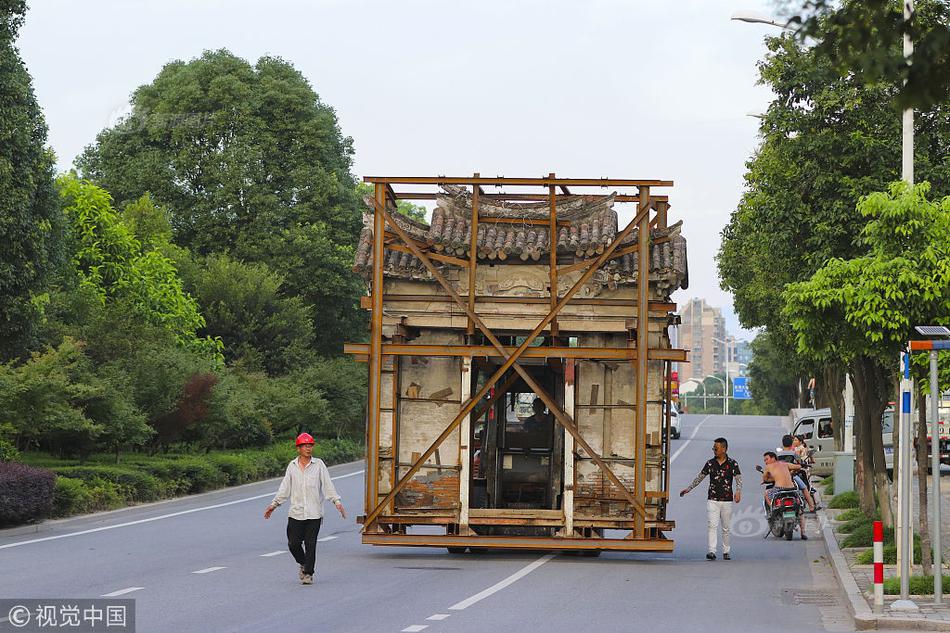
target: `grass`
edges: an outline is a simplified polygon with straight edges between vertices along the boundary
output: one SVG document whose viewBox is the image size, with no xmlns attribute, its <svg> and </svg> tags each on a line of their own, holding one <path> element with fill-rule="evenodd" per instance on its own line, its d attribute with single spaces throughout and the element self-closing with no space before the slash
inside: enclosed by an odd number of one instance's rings
<svg viewBox="0 0 950 633">
<path fill-rule="evenodd" d="M 933 595 L 934 581 L 933 576 L 918 576 L 916 575 L 909 578 L 910 594 L 917 595 Z M 884 593 L 888 595 L 900 595 L 900 577 L 885 578 L 884 587 Z M 950 576 L 944 575 L 942 581 L 944 592 L 950 587 Z"/>
<path fill-rule="evenodd" d="M 822 486 L 824 493 L 830 495 L 834 495 L 834 479 L 833 474 L 829 476 L 824 478 L 818 485 Z"/>
<path fill-rule="evenodd" d="M 852 521 L 859 518 L 866 517 L 860 508 L 851 508 L 837 515 L 835 518 L 837 521 L 848 522 Z"/>
<path fill-rule="evenodd" d="M 858 508 L 859 504 L 859 500 L 856 492 L 852 491 L 848 491 L 834 496 L 828 504 L 828 507 L 834 509 L 843 509 Z"/>
</svg>

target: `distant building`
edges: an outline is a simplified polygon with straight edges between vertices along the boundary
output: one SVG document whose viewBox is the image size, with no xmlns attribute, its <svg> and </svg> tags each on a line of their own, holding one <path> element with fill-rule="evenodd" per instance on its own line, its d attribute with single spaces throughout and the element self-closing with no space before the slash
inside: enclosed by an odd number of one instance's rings
<svg viewBox="0 0 950 633">
<path fill-rule="evenodd" d="M 699 379 L 712 374 L 724 374 L 726 369 L 728 335 L 725 326 L 725 321 L 719 308 L 709 306 L 704 299 L 694 298 L 685 304 L 680 313 L 682 321 L 677 333 L 677 346 L 689 351 L 689 363 L 678 364 L 679 377 L 681 382 L 692 378 Z"/>
<path fill-rule="evenodd" d="M 745 340 L 740 340 L 731 336 L 728 338 L 730 345 L 727 357 L 730 376 L 748 375 L 748 366 L 752 357 L 751 344 Z"/>
</svg>

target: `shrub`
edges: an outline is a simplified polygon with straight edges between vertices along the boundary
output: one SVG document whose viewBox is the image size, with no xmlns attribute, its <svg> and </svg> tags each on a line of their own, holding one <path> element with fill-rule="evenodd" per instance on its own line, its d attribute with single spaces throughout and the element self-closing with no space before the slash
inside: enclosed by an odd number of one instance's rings
<svg viewBox="0 0 950 633">
<path fill-rule="evenodd" d="M 54 472 L 17 463 L 0 463 L 0 525 L 12 525 L 37 521 L 49 516 L 52 507 L 55 476 Z"/>
<path fill-rule="evenodd" d="M 260 478 L 265 471 L 262 467 L 264 456 L 259 459 L 243 454 L 210 454 L 208 457 L 209 461 L 226 474 L 229 485 L 236 485 L 254 481 Z"/>
<path fill-rule="evenodd" d="M 818 484 L 823 487 L 825 494 L 834 495 L 834 478 L 832 474 L 824 479 Z"/>
<path fill-rule="evenodd" d="M 890 543 L 883 546 L 883 562 L 886 564 L 897 564 L 897 548 L 895 543 Z M 869 549 L 858 554 L 855 561 L 859 564 L 873 564 L 873 549 Z M 915 535 L 914 542 L 914 563 L 918 565 L 921 561 L 921 543 L 919 535 Z"/>
<path fill-rule="evenodd" d="M 859 502 L 857 493 L 853 491 L 849 491 L 834 496 L 829 503 L 827 507 L 835 509 L 855 508 L 859 507 Z"/>
<path fill-rule="evenodd" d="M 69 466 L 55 468 L 55 472 L 60 475 L 73 478 L 77 478 L 89 483 L 96 479 L 113 483 L 118 487 L 118 491 L 130 502 L 138 502 L 153 501 L 166 496 L 166 485 L 158 478 L 134 467 L 124 466 Z"/>
<path fill-rule="evenodd" d="M 873 544 L 873 525 L 868 522 L 856 528 L 842 540 L 841 547 L 871 547 Z M 893 528 L 884 528 L 884 544 L 894 543 L 894 532 Z"/>
<path fill-rule="evenodd" d="M 224 486 L 228 483 L 228 477 L 226 473 L 208 460 L 203 458 L 187 456 L 174 456 L 158 462 L 146 462 L 141 467 L 148 472 L 167 481 L 174 481 L 175 492 L 196 493 Z M 186 486 L 184 490 L 180 490 L 182 486 Z"/>
<path fill-rule="evenodd" d="M 851 508 L 839 514 L 835 518 L 836 520 L 844 522 L 848 522 L 858 518 L 865 516 L 863 512 L 860 508 Z"/>
<path fill-rule="evenodd" d="M 21 458 L 19 452 L 12 443 L 4 439 L 0 439 L 0 463 L 17 461 Z"/>
<path fill-rule="evenodd" d="M 62 476 L 57 476 L 55 482 L 52 516 L 60 517 L 87 512 L 92 500 L 92 496 L 87 486 L 83 480 Z"/>
<path fill-rule="evenodd" d="M 874 519 L 861 515 L 849 521 L 837 528 L 837 531 L 844 534 L 849 534 L 859 529 L 862 529 L 871 524 L 873 532 L 873 525 Z"/>
<path fill-rule="evenodd" d="M 919 595 L 932 595 L 934 587 L 934 580 L 932 576 L 912 576 L 909 578 L 910 594 Z M 884 587 L 884 593 L 888 595 L 895 595 L 900 594 L 900 577 L 885 578 Z M 950 576 L 944 575 L 942 580 L 944 591 L 950 586 Z"/>
</svg>

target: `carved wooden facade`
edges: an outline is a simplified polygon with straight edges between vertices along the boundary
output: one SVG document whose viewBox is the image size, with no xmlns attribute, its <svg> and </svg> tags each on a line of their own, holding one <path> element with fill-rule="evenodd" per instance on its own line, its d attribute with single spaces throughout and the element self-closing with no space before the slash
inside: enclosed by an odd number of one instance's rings
<svg viewBox="0 0 950 633">
<path fill-rule="evenodd" d="M 687 284 L 686 244 L 678 224 L 667 223 L 668 198 L 651 192 L 673 184 L 667 181 L 561 179 L 552 175 L 546 178 L 365 178 L 376 187 L 357 250 L 355 269 L 368 279 L 370 292 L 363 305 L 371 311 L 370 343 L 346 345 L 348 352 L 369 363 L 366 490 L 363 541 L 371 544 L 578 549 L 671 550 L 672 542 L 664 534 L 674 526 L 666 517 L 669 458 L 669 421 L 661 404 L 669 398 L 669 363 L 686 360 L 685 351 L 671 349 L 667 330 L 674 308 L 669 295 Z M 491 414 L 512 390 L 528 391 L 540 398 L 556 426 L 544 449 L 500 447 L 506 422 Z M 546 465 L 543 495 L 527 505 L 500 494 L 504 471 L 517 468 L 519 459 Z M 430 225 L 417 222 L 395 212 L 400 198 L 436 200 Z M 494 473 L 484 497 L 478 497 L 479 470 Z M 574 193 L 594 186 L 634 191 L 596 195 Z M 620 227 L 617 207 L 629 206 L 632 221 Z M 393 186 L 413 186 L 414 191 L 397 192 Z M 418 185 L 440 188 L 420 193 Z"/>
</svg>

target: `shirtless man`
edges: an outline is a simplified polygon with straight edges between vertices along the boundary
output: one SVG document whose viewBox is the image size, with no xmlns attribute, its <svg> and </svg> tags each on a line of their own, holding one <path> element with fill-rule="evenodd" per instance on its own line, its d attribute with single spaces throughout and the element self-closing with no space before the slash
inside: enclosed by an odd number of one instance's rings
<svg viewBox="0 0 950 633">
<path fill-rule="evenodd" d="M 771 508 L 771 502 L 780 491 L 797 490 L 798 488 L 793 480 L 792 472 L 802 468 L 797 464 L 791 464 L 777 460 L 775 452 L 769 451 L 764 454 L 765 469 L 763 471 L 763 482 L 774 482 L 774 487 L 765 489 L 764 498 L 767 508 Z M 804 513 L 799 515 L 801 539 L 806 540 Z"/>
</svg>

